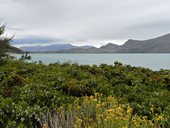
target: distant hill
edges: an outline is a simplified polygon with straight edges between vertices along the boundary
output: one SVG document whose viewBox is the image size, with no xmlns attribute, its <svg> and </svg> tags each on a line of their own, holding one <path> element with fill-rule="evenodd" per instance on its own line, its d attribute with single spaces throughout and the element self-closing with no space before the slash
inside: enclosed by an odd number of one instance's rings
<svg viewBox="0 0 170 128">
<path fill-rule="evenodd" d="M 22 50 L 24 51 L 35 52 L 57 52 L 62 50 L 66 50 L 76 48 L 81 48 L 86 49 L 94 47 L 92 46 L 87 45 L 85 46 L 77 46 L 70 44 L 67 42 L 63 40 L 56 39 L 52 39 L 46 38 L 40 37 L 42 38 L 29 38 L 17 39 L 13 39 L 11 43 L 13 44 L 11 45 L 18 47 Z"/>
<path fill-rule="evenodd" d="M 11 53 L 23 53 L 23 51 L 18 48 L 11 46 L 8 47 L 8 52 Z"/>
<path fill-rule="evenodd" d="M 55 45 L 41 46 L 33 46 L 21 47 L 20 49 L 24 51 L 37 52 L 37 51 L 41 52 L 46 51 L 56 51 L 69 49 L 74 48 L 75 48 L 77 47 L 70 44 L 57 44 Z"/>
<path fill-rule="evenodd" d="M 118 45 L 110 43 L 109 43 L 106 45 L 99 48 L 90 48 L 86 49 L 78 48 L 74 48 L 66 50 L 62 50 L 59 52 L 64 53 L 170 53 L 170 34 L 168 34 L 155 38 L 147 40 L 134 40 L 130 39 L 122 45 Z"/>
<path fill-rule="evenodd" d="M 80 46 L 76 46 L 69 44 L 54 44 L 56 45 L 41 46 L 33 46 L 21 47 L 20 49 L 24 51 L 35 52 L 55 52 L 63 50 L 73 49 L 76 48 L 74 49 L 78 48 L 87 49 L 92 48 L 92 46 L 82 46 L 78 47 Z"/>
</svg>

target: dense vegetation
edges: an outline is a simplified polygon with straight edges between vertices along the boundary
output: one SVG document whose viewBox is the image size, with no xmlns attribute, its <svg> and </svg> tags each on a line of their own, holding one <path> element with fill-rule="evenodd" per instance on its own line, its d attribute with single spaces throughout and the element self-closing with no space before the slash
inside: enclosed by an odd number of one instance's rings
<svg viewBox="0 0 170 128">
<path fill-rule="evenodd" d="M 5 25 L 1 25 L 0 23 L 0 65 L 4 63 L 3 60 L 3 58 L 7 55 L 4 53 L 6 53 L 9 46 L 9 43 L 12 38 L 5 37 L 3 36 L 5 29 Z"/>
<path fill-rule="evenodd" d="M 60 128 L 72 128 L 77 127 L 88 128 L 92 127 L 96 128 L 100 128 L 145 127 L 162 127 L 166 128 L 170 127 L 170 71 L 166 70 L 154 71 L 140 67 L 133 67 L 129 65 L 122 65 L 121 63 L 117 62 L 113 65 L 102 64 L 98 66 L 81 65 L 68 63 L 55 63 L 48 65 L 44 65 L 40 62 L 30 63 L 24 62 L 23 59 L 19 60 L 8 58 L 5 65 L 1 66 L 0 67 L 0 127 L 5 128 L 5 127 L 12 128 L 16 127 L 21 128 L 29 127 Z"/>
</svg>

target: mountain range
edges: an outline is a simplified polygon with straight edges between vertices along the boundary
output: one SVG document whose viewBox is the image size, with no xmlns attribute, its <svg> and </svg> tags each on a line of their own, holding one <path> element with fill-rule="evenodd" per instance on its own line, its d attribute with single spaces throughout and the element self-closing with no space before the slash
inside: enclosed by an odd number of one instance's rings
<svg viewBox="0 0 170 128">
<path fill-rule="evenodd" d="M 98 48 L 91 46 L 80 46 L 82 47 L 72 45 L 70 44 L 55 44 L 40 46 L 42 45 L 32 46 L 24 46 L 19 48 L 24 51 L 37 52 L 44 52 L 63 53 L 170 53 L 170 34 L 167 34 L 156 38 L 145 40 L 136 40 L 130 39 L 127 41 L 122 45 L 117 45 L 112 43 L 108 43 L 107 45 L 102 46 L 99 48 Z M 21 42 L 17 42 L 17 40 L 15 40 L 15 44 L 20 44 L 20 43 L 25 40 L 18 40 Z M 52 40 L 37 40 L 42 42 L 49 41 L 54 41 Z M 28 45 L 30 40 L 26 40 L 25 44 L 26 42 Z M 36 41 L 31 40 L 30 44 Z"/>
<path fill-rule="evenodd" d="M 53 45 L 41 46 L 34 46 L 20 47 L 20 49 L 24 51 L 35 52 L 54 52 L 58 51 L 71 49 L 76 48 L 81 48 L 85 49 L 92 48 L 92 46 L 84 46 L 80 47 L 69 44 L 57 44 Z"/>
<path fill-rule="evenodd" d="M 84 46 L 77 46 L 70 44 L 66 41 L 61 40 L 57 39 L 41 38 L 42 37 L 37 38 L 29 37 L 31 38 L 16 39 L 12 40 L 11 44 L 13 44 L 11 45 L 19 48 L 24 51 L 35 52 L 55 52 L 63 50 L 71 49 L 76 48 L 81 48 L 85 49 L 89 48 L 93 48 L 93 46 L 86 45 Z"/>
<path fill-rule="evenodd" d="M 106 45 L 99 48 L 90 48 L 86 49 L 78 48 L 74 48 L 66 50 L 61 50 L 60 53 L 170 53 L 170 34 L 168 34 L 155 38 L 147 40 L 136 40 L 130 39 L 122 45 L 118 45 L 110 43 L 109 43 Z"/>
</svg>

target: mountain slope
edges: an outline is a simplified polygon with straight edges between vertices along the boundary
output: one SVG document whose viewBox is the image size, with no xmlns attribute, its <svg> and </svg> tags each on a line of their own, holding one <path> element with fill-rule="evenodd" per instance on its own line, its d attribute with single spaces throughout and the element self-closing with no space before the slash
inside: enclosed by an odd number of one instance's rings
<svg viewBox="0 0 170 128">
<path fill-rule="evenodd" d="M 56 45 L 41 46 L 33 46 L 21 47 L 20 49 L 24 51 L 37 52 L 54 52 L 67 50 L 72 49 L 77 49 L 75 48 L 79 49 L 79 48 L 83 50 L 85 49 L 89 49 L 93 47 L 91 46 L 82 46 L 78 47 L 80 46 L 76 46 L 69 44 L 54 44 Z"/>
<path fill-rule="evenodd" d="M 117 45 L 110 43 L 106 45 L 99 48 L 79 49 L 81 48 L 76 48 L 67 50 L 63 50 L 59 52 L 68 53 L 170 53 L 170 34 L 167 34 L 156 38 L 155 38 L 147 40 L 142 40 L 144 41 L 138 40 L 133 40 L 131 39 L 126 42 L 125 43 L 125 44 L 118 46 L 120 45 Z"/>
<path fill-rule="evenodd" d="M 74 48 L 66 50 L 56 51 L 58 53 L 97 53 L 101 51 L 97 50 L 99 49 L 94 47 L 89 48 L 77 47 L 79 48 Z"/>
<path fill-rule="evenodd" d="M 69 49 L 74 48 L 75 48 L 77 47 L 70 44 L 57 44 L 55 45 L 41 46 L 33 46 L 21 47 L 22 50 L 25 51 L 35 52 L 40 51 L 40 52 L 47 51 L 56 51 Z"/>
<path fill-rule="evenodd" d="M 128 40 L 125 44 L 121 46 L 121 50 L 118 52 L 126 52 L 135 53 L 133 52 L 138 53 L 170 53 L 170 34 L 166 34 L 168 35 L 163 35 L 163 36 L 147 40 L 142 41 L 136 40 Z"/>
<path fill-rule="evenodd" d="M 8 52 L 11 53 L 23 53 L 23 51 L 18 48 L 11 46 L 8 47 Z"/>
</svg>

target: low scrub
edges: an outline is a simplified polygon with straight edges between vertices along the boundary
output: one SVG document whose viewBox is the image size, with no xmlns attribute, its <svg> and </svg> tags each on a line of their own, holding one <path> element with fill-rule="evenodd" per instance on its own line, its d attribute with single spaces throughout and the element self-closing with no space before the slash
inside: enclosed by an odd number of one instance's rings
<svg viewBox="0 0 170 128">
<path fill-rule="evenodd" d="M 0 127 L 5 128 L 5 127 L 12 128 L 29 128 L 33 127 L 44 128 L 102 128 L 123 128 L 127 127 L 131 128 L 139 127 L 146 128 L 159 127 L 166 128 L 170 127 L 170 71 L 168 70 L 153 71 L 149 69 L 140 67 L 133 67 L 129 65 L 124 65 L 118 62 L 113 65 L 102 64 L 98 66 L 81 65 L 68 63 L 54 63 L 49 65 L 45 65 L 36 62 L 32 63 L 28 63 L 21 60 L 16 60 L 8 58 L 5 65 L 0 66 Z"/>
</svg>

